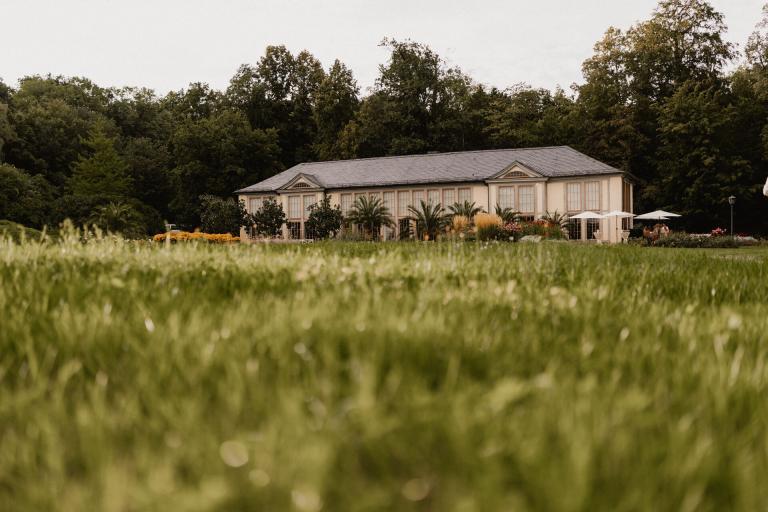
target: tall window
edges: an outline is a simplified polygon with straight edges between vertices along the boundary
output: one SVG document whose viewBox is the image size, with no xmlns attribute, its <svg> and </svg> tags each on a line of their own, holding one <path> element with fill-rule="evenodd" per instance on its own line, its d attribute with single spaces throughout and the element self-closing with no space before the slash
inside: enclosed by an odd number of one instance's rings
<svg viewBox="0 0 768 512">
<path fill-rule="evenodd" d="M 458 191 L 458 202 L 463 204 L 466 200 L 471 202 L 471 189 L 469 188 L 459 188 Z"/>
<path fill-rule="evenodd" d="M 455 193 L 455 189 L 443 189 L 443 205 L 447 208 L 451 206 L 456 203 Z"/>
<path fill-rule="evenodd" d="M 315 195 L 303 195 L 303 199 L 304 219 L 308 219 L 310 214 L 310 206 L 316 203 L 316 199 Z"/>
<path fill-rule="evenodd" d="M 409 219 L 405 218 L 401 218 L 398 222 L 398 228 L 399 238 L 402 240 L 410 238 L 411 234 L 411 223 Z"/>
<path fill-rule="evenodd" d="M 341 194 L 341 208 L 343 216 L 347 216 L 352 206 L 352 194 Z"/>
<path fill-rule="evenodd" d="M 581 240 L 582 226 L 582 220 L 578 219 L 570 219 L 568 223 L 568 235 L 570 240 Z"/>
<path fill-rule="evenodd" d="M 413 198 L 412 205 L 416 208 L 420 208 L 421 200 L 422 202 L 425 198 L 425 194 L 423 190 L 419 190 L 417 191 L 413 191 Z"/>
<path fill-rule="evenodd" d="M 264 201 L 264 197 L 254 197 L 256 198 L 251 198 L 249 202 L 249 211 L 250 213 L 254 213 L 260 210 L 262 206 Z"/>
<path fill-rule="evenodd" d="M 372 200 L 377 199 L 381 200 L 381 193 L 379 192 L 372 192 L 369 194 L 369 198 Z"/>
<path fill-rule="evenodd" d="M 295 196 L 289 196 L 288 201 L 289 199 L 289 218 L 294 219 L 301 219 L 302 215 L 301 206 L 301 197 L 297 195 Z"/>
<path fill-rule="evenodd" d="M 534 186 L 518 186 L 519 202 L 519 211 L 522 213 L 534 213 L 535 207 L 535 199 Z"/>
<path fill-rule="evenodd" d="M 600 211 L 600 182 L 587 182 L 585 185 L 585 206 L 586 210 L 595 211 Z"/>
<path fill-rule="evenodd" d="M 632 196 L 630 183 L 623 181 L 622 184 L 622 210 L 626 212 L 633 213 Z M 631 218 L 623 218 L 622 221 L 622 229 L 627 230 L 631 228 L 632 220 Z"/>
<path fill-rule="evenodd" d="M 404 217 L 408 216 L 408 208 L 410 200 L 410 192 L 406 191 L 398 191 L 398 217 Z"/>
<path fill-rule="evenodd" d="M 294 221 L 295 222 L 287 222 L 288 234 L 291 239 L 301 239 L 301 227 L 302 223 Z"/>
<path fill-rule="evenodd" d="M 581 183 L 569 183 L 566 185 L 567 207 L 567 211 L 581 211 L 582 208 L 581 203 Z"/>
<path fill-rule="evenodd" d="M 440 191 L 438 190 L 429 190 L 428 193 L 428 201 L 431 205 L 435 206 L 439 204 L 440 204 Z"/>
<path fill-rule="evenodd" d="M 497 202 L 499 206 L 503 209 L 508 208 L 513 209 L 515 208 L 514 191 L 514 187 L 510 186 L 502 186 L 498 188 L 497 198 Z"/>
<path fill-rule="evenodd" d="M 595 233 L 600 230 L 600 219 L 586 219 L 586 226 L 587 230 L 586 235 L 587 240 L 595 240 Z"/>
<path fill-rule="evenodd" d="M 391 216 L 395 214 L 395 192 L 383 192 L 383 205 L 388 211 Z"/>
</svg>

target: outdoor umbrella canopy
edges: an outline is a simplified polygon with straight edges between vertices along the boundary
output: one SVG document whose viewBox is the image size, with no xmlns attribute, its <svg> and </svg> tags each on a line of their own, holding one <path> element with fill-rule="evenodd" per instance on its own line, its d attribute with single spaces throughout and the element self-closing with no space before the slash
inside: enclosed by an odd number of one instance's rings
<svg viewBox="0 0 768 512">
<path fill-rule="evenodd" d="M 610 212 L 603 215 L 603 217 L 612 217 L 625 218 L 634 217 L 634 214 L 617 210 L 615 210 Z"/>
<path fill-rule="evenodd" d="M 669 212 L 662 210 L 658 210 L 651 212 L 634 217 L 639 220 L 667 220 L 674 217 L 681 217 L 681 215 Z"/>
<path fill-rule="evenodd" d="M 602 219 L 605 217 L 604 216 L 598 213 L 593 212 L 589 211 L 586 211 L 579 214 L 568 217 L 571 219 Z"/>
<path fill-rule="evenodd" d="M 618 210 L 614 210 L 603 215 L 606 218 L 610 218 L 612 217 L 618 219 L 620 218 L 629 218 L 634 217 L 634 214 Z M 617 240 L 619 240 L 619 224 L 617 219 L 615 225 L 616 235 Z"/>
</svg>

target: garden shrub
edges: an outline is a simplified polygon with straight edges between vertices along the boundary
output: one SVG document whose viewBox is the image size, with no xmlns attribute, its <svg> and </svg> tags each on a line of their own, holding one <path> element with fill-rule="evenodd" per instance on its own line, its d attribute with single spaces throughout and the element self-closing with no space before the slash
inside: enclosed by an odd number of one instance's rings
<svg viewBox="0 0 768 512">
<path fill-rule="evenodd" d="M 522 229 L 521 236 L 527 236 L 531 235 L 536 236 L 540 236 L 546 239 L 566 239 L 562 229 L 558 224 L 554 224 L 545 220 L 537 220 L 532 222 L 522 223 Z"/>
<path fill-rule="evenodd" d="M 494 214 L 484 213 L 478 213 L 474 218 L 477 234 L 477 239 L 481 241 L 507 239 L 509 236 L 503 228 L 503 222 L 500 216 Z"/>
<path fill-rule="evenodd" d="M 480 228 L 478 226 L 477 233 L 477 240 L 481 241 L 500 240 L 508 240 L 511 236 L 502 226 L 494 224 L 490 224 Z"/>
<path fill-rule="evenodd" d="M 683 232 L 679 233 L 674 233 L 659 239 L 653 243 L 653 246 L 658 247 L 691 248 L 734 248 L 739 246 L 735 239 L 729 236 L 715 236 L 717 237 L 695 236 Z"/>
<path fill-rule="evenodd" d="M 310 212 L 309 217 L 305 225 L 305 230 L 313 234 L 315 239 L 323 239 L 332 238 L 337 235 L 343 223 L 343 215 L 339 206 L 332 206 L 330 202 L 330 196 L 325 196 L 320 202 L 314 204 L 309 207 Z"/>
<path fill-rule="evenodd" d="M 335 234 L 335 240 L 342 241 L 354 242 L 361 241 L 365 241 L 365 237 L 359 230 L 355 230 L 350 226 L 344 226 Z"/>
<path fill-rule="evenodd" d="M 22 238 L 29 240 L 40 240 L 42 237 L 42 232 L 38 230 L 24 226 L 14 222 L 6 220 L 0 220 L 0 238 L 8 237 L 17 242 L 21 241 Z"/>
</svg>

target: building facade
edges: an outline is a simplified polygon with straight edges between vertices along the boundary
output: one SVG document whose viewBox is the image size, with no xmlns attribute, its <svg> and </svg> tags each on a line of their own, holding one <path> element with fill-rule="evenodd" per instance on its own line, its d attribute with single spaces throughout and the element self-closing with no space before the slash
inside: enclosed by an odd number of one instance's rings
<svg viewBox="0 0 768 512">
<path fill-rule="evenodd" d="M 617 210 L 633 213 L 633 178 L 626 173 L 591 158 L 568 147 L 547 147 L 402 156 L 300 164 L 266 180 L 235 192 L 250 213 L 258 210 L 265 199 L 272 198 L 282 205 L 288 219 L 282 233 L 285 238 L 305 239 L 313 237 L 304 227 L 309 215 L 309 207 L 327 195 L 346 215 L 360 196 L 379 197 L 392 215 L 396 227 L 382 233 L 385 238 L 398 238 L 401 232 L 408 229 L 409 206 L 418 205 L 423 201 L 445 206 L 469 201 L 492 213 L 497 205 L 517 211 L 528 220 L 539 218 L 549 211 L 572 215 L 587 211 L 602 213 Z M 569 229 L 570 239 L 618 242 L 627 227 L 626 221 L 610 219 L 596 220 L 570 220 Z M 242 231 L 241 236 L 246 238 L 250 235 Z"/>
</svg>

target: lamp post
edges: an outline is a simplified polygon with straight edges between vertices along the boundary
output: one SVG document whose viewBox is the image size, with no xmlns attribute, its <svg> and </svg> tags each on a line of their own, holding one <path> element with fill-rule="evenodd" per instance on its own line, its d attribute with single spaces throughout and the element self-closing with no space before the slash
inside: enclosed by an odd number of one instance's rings
<svg viewBox="0 0 768 512">
<path fill-rule="evenodd" d="M 730 206 L 730 234 L 733 238 L 734 234 L 734 206 L 736 201 L 736 197 L 732 195 L 728 197 L 728 202 Z"/>
</svg>

